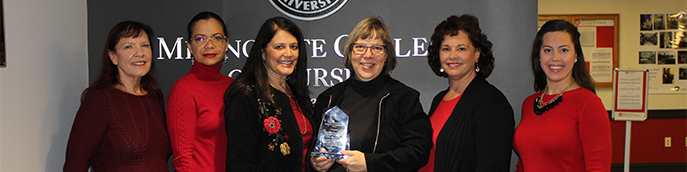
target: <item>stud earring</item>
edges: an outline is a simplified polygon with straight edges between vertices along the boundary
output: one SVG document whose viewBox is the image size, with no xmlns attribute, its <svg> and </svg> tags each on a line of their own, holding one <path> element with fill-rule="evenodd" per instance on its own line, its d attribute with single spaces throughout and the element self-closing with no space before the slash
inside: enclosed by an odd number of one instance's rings
<svg viewBox="0 0 687 172">
<path fill-rule="evenodd" d="M 578 60 L 576 58 L 574 62 L 576 63 Z"/>
<path fill-rule="evenodd" d="M 444 73 L 445 72 L 443 68 L 441 68 L 438 70 L 442 73 Z"/>
</svg>

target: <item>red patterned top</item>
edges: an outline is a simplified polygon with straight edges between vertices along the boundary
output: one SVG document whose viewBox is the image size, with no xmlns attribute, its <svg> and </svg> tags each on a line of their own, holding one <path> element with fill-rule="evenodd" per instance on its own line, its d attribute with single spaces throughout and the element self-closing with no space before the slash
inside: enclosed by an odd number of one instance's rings
<svg viewBox="0 0 687 172">
<path fill-rule="evenodd" d="M 90 165 L 94 172 L 119 171 L 144 172 L 168 172 L 167 160 L 171 154 L 170 145 L 165 127 L 163 102 L 150 94 L 138 96 L 127 93 L 111 87 L 106 88 L 92 90 L 87 93 L 75 117 L 67 146 L 66 159 L 63 169 L 66 172 L 86 172 Z"/>
</svg>

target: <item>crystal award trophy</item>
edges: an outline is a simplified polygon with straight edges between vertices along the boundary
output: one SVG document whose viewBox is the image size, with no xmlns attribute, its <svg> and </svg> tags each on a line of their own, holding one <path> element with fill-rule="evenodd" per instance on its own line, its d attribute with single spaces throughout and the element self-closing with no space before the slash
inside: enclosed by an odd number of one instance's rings
<svg viewBox="0 0 687 172">
<path fill-rule="evenodd" d="M 322 156 L 329 158 L 340 159 L 347 158 L 340 152 L 343 150 L 348 150 L 349 148 L 348 126 L 349 118 L 347 114 L 342 111 L 339 107 L 335 106 L 335 107 L 328 109 L 324 114 L 320 126 L 318 133 L 317 139 L 314 150 L 311 152 L 311 156 L 317 157 Z"/>
</svg>

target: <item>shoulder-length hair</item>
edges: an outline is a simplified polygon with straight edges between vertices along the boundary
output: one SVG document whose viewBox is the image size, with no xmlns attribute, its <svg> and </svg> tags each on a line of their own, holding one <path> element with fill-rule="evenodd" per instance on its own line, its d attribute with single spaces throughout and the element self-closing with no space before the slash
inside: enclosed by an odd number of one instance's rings
<svg viewBox="0 0 687 172">
<path fill-rule="evenodd" d="M 109 52 L 115 52 L 116 48 L 115 47 L 122 38 L 135 38 L 141 36 L 143 32 L 148 35 L 148 40 L 150 44 L 153 44 L 152 40 L 154 32 L 148 25 L 134 21 L 123 21 L 114 26 L 109 33 L 105 45 L 101 58 L 101 69 L 95 81 L 87 88 L 83 92 L 81 98 L 82 102 L 89 90 L 99 89 L 120 84 L 118 67 L 111 61 L 108 55 Z M 140 83 L 141 89 L 151 94 L 161 101 L 164 99 L 161 91 L 158 87 L 158 84 L 154 73 L 155 67 L 155 59 L 152 58 L 149 72 L 141 78 Z M 151 53 L 152 51 L 152 45 L 151 48 Z"/>
<path fill-rule="evenodd" d="M 440 49 L 445 36 L 454 36 L 459 34 L 459 31 L 463 31 L 468 37 L 475 49 L 480 52 L 480 56 L 476 65 L 481 70 L 476 73 L 486 78 L 490 75 L 493 70 L 495 60 L 493 56 L 492 49 L 493 44 L 488 40 L 486 35 L 481 32 L 478 20 L 475 16 L 465 14 L 458 17 L 454 15 L 449 17 L 436 26 L 435 30 L 430 39 L 430 43 L 428 49 L 428 63 L 431 69 L 437 76 L 444 77 L 448 77 L 446 73 L 440 71 L 441 67 L 440 54 Z"/>
<path fill-rule="evenodd" d="M 261 59 L 262 53 L 266 49 L 268 44 L 279 30 L 286 31 L 295 37 L 298 42 L 299 51 L 297 64 L 292 74 L 287 77 L 286 81 L 296 99 L 301 106 L 305 107 L 309 111 L 312 107 L 310 100 L 309 91 L 307 85 L 307 53 L 305 50 L 305 45 L 301 31 L 295 23 L 283 17 L 275 17 L 269 19 L 263 23 L 257 35 L 249 53 L 249 57 L 242 68 L 242 72 L 232 84 L 227 89 L 225 96 L 225 103 L 231 98 L 231 96 L 242 91 L 248 92 L 247 86 L 254 86 L 255 92 L 259 93 L 262 98 L 272 101 L 272 90 L 268 78 L 265 60 Z"/>
<path fill-rule="evenodd" d="M 396 55 L 394 46 L 390 35 L 386 26 L 382 21 L 381 18 L 373 17 L 369 17 L 362 20 L 358 23 L 356 25 L 350 33 L 348 38 L 345 43 L 344 50 L 344 66 L 349 69 L 353 69 L 351 61 L 352 49 L 353 44 L 359 39 L 380 39 L 384 43 L 385 49 L 386 59 L 385 64 L 382 70 L 382 74 L 390 74 L 393 70 L 397 64 L 396 59 Z M 351 70 L 354 74 L 355 74 L 355 70 Z"/>
<path fill-rule="evenodd" d="M 530 60 L 534 77 L 534 90 L 538 92 L 542 90 L 547 86 L 546 75 L 544 72 L 540 63 L 540 54 L 544 35 L 550 32 L 562 31 L 568 33 L 571 37 L 573 44 L 574 42 L 575 55 L 577 60 L 574 64 L 572 75 L 574 81 L 582 87 L 586 88 L 595 93 L 594 81 L 589 73 L 585 63 L 584 55 L 580 43 L 580 34 L 577 28 L 571 23 L 564 20 L 552 20 L 545 23 L 538 32 L 534 40 L 532 48 Z"/>
</svg>

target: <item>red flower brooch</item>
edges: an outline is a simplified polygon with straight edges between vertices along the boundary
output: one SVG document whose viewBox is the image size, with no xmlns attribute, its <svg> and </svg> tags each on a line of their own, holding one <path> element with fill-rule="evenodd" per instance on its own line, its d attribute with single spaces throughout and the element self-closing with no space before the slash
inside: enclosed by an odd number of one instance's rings
<svg viewBox="0 0 687 172">
<path fill-rule="evenodd" d="M 278 119 L 274 117 L 271 116 L 263 120 L 264 123 L 264 126 L 265 130 L 269 132 L 271 134 L 273 134 L 277 132 L 281 129 L 281 125 Z"/>
<path fill-rule="evenodd" d="M 290 147 L 287 142 L 290 138 L 284 132 L 281 127 L 281 121 L 277 117 L 283 114 L 280 107 L 275 107 L 273 100 L 268 101 L 258 98 L 257 101 L 258 105 L 258 109 L 259 115 L 263 118 L 263 123 L 264 131 L 269 132 L 268 137 L 274 137 L 271 142 L 267 145 L 268 150 L 273 151 L 277 148 L 284 156 L 290 154 Z M 246 88 L 251 90 L 252 85 Z M 269 95 L 273 98 L 275 95 Z"/>
</svg>

